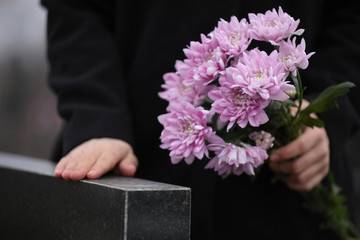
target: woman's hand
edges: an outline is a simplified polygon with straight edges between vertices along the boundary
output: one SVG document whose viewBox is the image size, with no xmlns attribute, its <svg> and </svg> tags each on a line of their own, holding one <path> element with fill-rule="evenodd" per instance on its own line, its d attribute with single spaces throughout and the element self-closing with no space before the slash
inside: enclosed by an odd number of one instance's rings
<svg viewBox="0 0 360 240">
<path fill-rule="evenodd" d="M 301 135 L 297 139 L 282 147 L 273 151 L 270 156 L 270 168 L 275 172 L 289 175 L 285 181 L 288 187 L 294 190 L 301 191 L 309 191 L 315 187 L 327 174 L 329 170 L 330 158 L 330 151 L 329 140 L 325 129 L 316 127 L 312 128 L 308 127 L 304 127 Z M 309 104 L 307 101 L 303 102 L 305 108 Z"/>
<path fill-rule="evenodd" d="M 137 158 L 133 152 L 132 147 L 127 143 L 121 140 L 108 138 L 101 138 L 99 139 L 92 139 L 78 146 L 60 160 L 55 169 L 55 176 L 63 179 L 77 181 L 86 177 L 89 179 L 95 179 L 100 177 L 111 170 L 124 176 L 134 176 L 137 169 L 138 163 Z"/>
</svg>

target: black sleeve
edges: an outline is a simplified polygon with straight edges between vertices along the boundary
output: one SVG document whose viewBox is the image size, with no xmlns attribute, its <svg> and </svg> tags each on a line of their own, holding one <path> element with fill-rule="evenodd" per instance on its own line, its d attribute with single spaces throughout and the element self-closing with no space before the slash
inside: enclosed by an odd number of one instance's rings
<svg viewBox="0 0 360 240">
<path fill-rule="evenodd" d="M 307 92 L 312 98 L 328 86 L 347 81 L 355 83 L 356 87 L 351 89 L 350 93 L 337 99 L 339 107 L 323 113 L 319 115 L 324 121 L 326 130 L 330 140 L 331 160 L 330 165 L 335 177 L 336 182 L 341 186 L 342 192 L 347 197 L 347 203 L 351 213 L 353 213 L 355 204 L 353 201 L 353 167 L 351 162 L 346 153 L 346 147 L 349 141 L 356 132 L 359 131 L 360 121 L 360 49 L 360 4 L 355 1 L 344 0 L 340 3 L 338 2 L 326 1 L 322 13 L 318 14 L 324 14 L 323 22 L 319 24 L 320 28 L 317 32 L 317 39 L 315 44 L 311 50 L 317 53 L 310 58 L 310 64 L 308 69 L 303 72 L 305 86 L 308 86 Z"/>
<path fill-rule="evenodd" d="M 131 117 L 127 105 L 126 85 L 122 67 L 122 60 L 119 56 L 114 35 L 113 23 L 114 15 L 114 1 L 68 0 L 42 0 L 42 4 L 47 10 L 47 27 L 48 57 L 50 65 L 49 84 L 58 97 L 58 110 L 65 123 L 61 139 L 62 149 L 62 156 L 81 143 L 92 138 L 105 137 L 119 138 L 132 143 Z"/>
<path fill-rule="evenodd" d="M 315 34 L 317 34 L 315 44 L 311 50 L 317 53 L 310 58 L 310 64 L 308 69 L 302 72 L 302 76 L 307 87 L 306 93 L 312 98 L 328 86 L 347 81 L 355 83 L 356 87 L 351 89 L 349 94 L 338 99 L 339 107 L 321 114 L 321 117 L 324 121 L 331 143 L 332 155 L 339 155 L 344 149 L 347 142 L 355 132 L 359 129 L 360 121 L 360 41 L 360 11 L 360 4 L 353 1 L 344 0 L 341 4 L 326 1 L 322 13 L 324 17 Z"/>
</svg>

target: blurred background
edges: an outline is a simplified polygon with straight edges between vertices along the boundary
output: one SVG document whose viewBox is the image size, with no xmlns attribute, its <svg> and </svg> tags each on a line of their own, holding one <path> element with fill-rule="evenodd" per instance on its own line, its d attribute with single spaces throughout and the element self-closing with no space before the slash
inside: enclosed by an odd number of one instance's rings
<svg viewBox="0 0 360 240">
<path fill-rule="evenodd" d="M 0 0 L 0 151 L 20 154 L 42 158 L 49 158 L 52 143 L 61 122 L 57 115 L 55 98 L 46 83 L 47 70 L 46 49 L 45 35 L 46 27 L 45 20 L 46 16 L 46 12 L 40 5 L 39 0 Z"/>
</svg>

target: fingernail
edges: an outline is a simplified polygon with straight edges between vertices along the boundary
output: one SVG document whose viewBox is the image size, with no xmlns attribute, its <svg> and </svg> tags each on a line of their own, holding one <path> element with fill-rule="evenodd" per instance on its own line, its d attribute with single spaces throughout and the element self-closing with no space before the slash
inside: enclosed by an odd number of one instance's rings
<svg viewBox="0 0 360 240">
<path fill-rule="evenodd" d="M 70 170 L 66 169 L 62 172 L 62 177 L 64 178 L 68 178 L 68 177 L 70 174 Z"/>
<path fill-rule="evenodd" d="M 83 175 L 86 173 L 81 169 L 75 169 L 74 171 L 73 169 L 72 175 Z"/>
<path fill-rule="evenodd" d="M 61 172 L 60 169 L 55 169 L 54 174 L 55 176 L 60 177 L 61 176 Z"/>
<path fill-rule="evenodd" d="M 93 169 L 91 170 L 87 173 L 87 177 L 88 176 L 92 177 L 92 175 L 96 174 L 96 170 Z"/>
<path fill-rule="evenodd" d="M 80 173 L 84 171 L 81 169 L 74 169 L 73 172 L 78 173 Z"/>
</svg>

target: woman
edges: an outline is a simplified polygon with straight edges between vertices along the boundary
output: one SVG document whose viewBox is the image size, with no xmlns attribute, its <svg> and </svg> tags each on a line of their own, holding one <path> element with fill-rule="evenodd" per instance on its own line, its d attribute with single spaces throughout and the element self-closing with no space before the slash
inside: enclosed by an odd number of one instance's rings
<svg viewBox="0 0 360 240">
<path fill-rule="evenodd" d="M 52 159 L 60 161 L 55 171 L 55 176 L 70 180 L 91 179 L 98 178 L 112 169 L 126 176 L 133 176 L 192 187 L 192 239 L 338 239 L 332 232 L 319 230 L 320 218 L 303 209 L 300 195 L 296 191 L 307 191 L 323 180 L 330 166 L 334 169 L 336 178 L 343 188 L 343 193 L 348 196 L 348 204 L 351 209 L 351 175 L 343 154 L 345 143 L 359 127 L 359 107 L 355 91 L 339 100 L 340 108 L 319 116 L 325 121 L 326 129 L 307 128 L 299 138 L 288 145 L 273 152 L 270 158 L 271 169 L 264 169 L 255 182 L 251 182 L 247 176 L 231 176 L 223 181 L 214 171 L 204 170 L 205 161 L 198 161 L 191 166 L 181 163 L 175 166 L 171 165 L 167 152 L 159 148 L 161 127 L 156 117 L 165 112 L 166 103 L 157 96 L 161 88 L 163 74 L 174 70 L 175 59 L 184 59 L 182 50 L 191 41 L 200 40 L 200 33 L 209 33 L 221 18 L 228 20 L 233 14 L 240 19 L 246 17 L 248 13 L 263 13 L 279 6 L 296 19 L 301 19 L 300 27 L 305 29 L 304 37 L 307 43 L 307 52 L 317 52 L 310 60 L 309 68 L 301 73 L 306 89 L 306 98 L 311 100 L 327 86 L 347 80 L 360 84 L 358 59 L 360 55 L 359 22 L 359 5 L 346 0 L 337 5 L 323 1 L 236 1 L 232 0 L 214 1 L 150 1 L 42 0 L 48 12 L 48 54 L 50 65 L 49 84 L 58 97 L 59 114 L 64 118 L 64 126 L 55 145 Z M 274 171 L 290 174 L 286 184 L 269 182 Z M 298 157 L 296 161 L 287 161 L 294 157 Z"/>
</svg>

